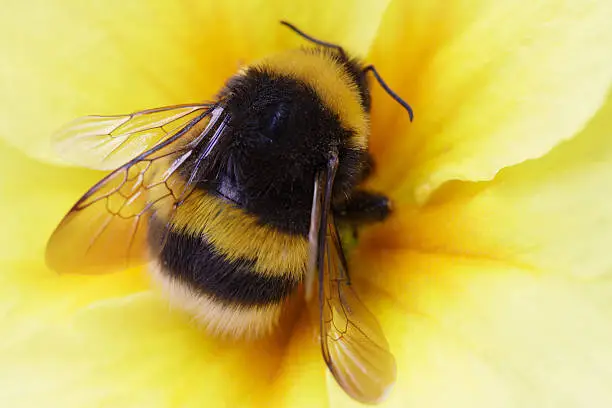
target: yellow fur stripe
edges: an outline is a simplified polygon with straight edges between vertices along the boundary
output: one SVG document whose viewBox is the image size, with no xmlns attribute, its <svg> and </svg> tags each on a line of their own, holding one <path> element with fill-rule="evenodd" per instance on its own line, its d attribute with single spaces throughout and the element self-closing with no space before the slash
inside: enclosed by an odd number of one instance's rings
<svg viewBox="0 0 612 408">
<path fill-rule="evenodd" d="M 284 234 L 271 227 L 259 224 L 257 218 L 247 213 L 243 210 L 201 190 L 194 190 L 190 197 L 177 210 L 173 220 L 174 228 L 194 236 L 203 236 L 222 254 L 230 261 L 241 259 L 246 259 L 255 261 L 254 271 L 268 276 L 288 276 L 296 280 L 300 280 L 305 272 L 308 253 L 308 238 Z"/>
<path fill-rule="evenodd" d="M 224 304 L 216 301 L 209 296 L 195 292 L 185 285 L 171 278 L 164 271 L 158 261 L 152 261 L 149 265 L 149 270 L 153 278 L 168 298 L 171 304 L 193 315 L 196 322 L 204 326 L 212 335 L 254 339 L 270 333 L 280 320 L 284 307 L 284 302 L 262 306 L 237 306 Z"/>
<path fill-rule="evenodd" d="M 266 69 L 270 72 L 286 75 L 304 82 L 313 88 L 326 106 L 338 115 L 343 126 L 356 132 L 355 136 L 352 141 L 355 148 L 366 149 L 368 141 L 369 131 L 368 117 L 364 112 L 360 102 L 360 97 L 358 88 L 343 67 L 334 62 L 334 57 L 328 52 L 314 53 L 303 50 L 292 50 L 270 56 L 252 65 L 261 69 Z"/>
</svg>

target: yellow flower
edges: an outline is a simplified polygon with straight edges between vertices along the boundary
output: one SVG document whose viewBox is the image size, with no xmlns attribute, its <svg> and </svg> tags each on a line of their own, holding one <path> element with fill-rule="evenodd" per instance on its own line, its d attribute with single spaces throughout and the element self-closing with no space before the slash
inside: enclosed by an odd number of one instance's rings
<svg viewBox="0 0 612 408">
<path fill-rule="evenodd" d="M 443 407 L 612 406 L 612 290 L 608 273 L 612 271 L 612 206 L 609 193 L 612 180 L 612 33 L 610 1 L 320 1 L 291 2 L 237 1 L 55 1 L 13 2 L 3 6 L 0 29 L 0 144 L 0 228 L 0 400 L 3 406 L 114 407 L 261 406 L 349 406 L 353 404 L 326 373 L 313 327 L 303 313 L 292 325 L 284 325 L 276 338 L 253 343 L 219 341 L 202 334 L 152 290 L 142 270 L 94 277 L 57 276 L 45 268 L 42 255 L 48 235 L 68 207 L 101 174 L 55 166 L 46 142 L 55 128 L 78 116 L 94 113 L 118 113 L 209 98 L 241 62 L 302 44 L 301 40 L 277 24 L 282 17 L 324 40 L 340 43 L 375 64 L 388 83 L 413 106 L 417 119 L 410 125 L 404 112 L 375 85 L 371 148 L 380 165 L 371 185 L 390 194 L 397 209 L 392 219 L 365 232 L 350 262 L 358 291 L 382 323 L 398 362 L 398 382 L 385 406 Z"/>
</svg>

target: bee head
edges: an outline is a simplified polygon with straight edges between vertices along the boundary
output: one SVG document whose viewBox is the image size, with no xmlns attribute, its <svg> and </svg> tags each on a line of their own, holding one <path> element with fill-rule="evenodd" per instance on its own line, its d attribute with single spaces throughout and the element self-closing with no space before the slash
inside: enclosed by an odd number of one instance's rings
<svg viewBox="0 0 612 408">
<path fill-rule="evenodd" d="M 253 65 L 230 80 L 219 96 L 229 117 L 228 123 L 229 141 L 222 160 L 225 164 L 220 177 L 233 195 L 243 197 L 238 200 L 246 208 L 252 206 L 254 212 L 260 212 L 255 207 L 272 207 L 280 213 L 293 212 L 303 212 L 306 216 L 295 216 L 307 221 L 312 203 L 316 173 L 327 166 L 331 152 L 338 152 L 339 165 L 334 184 L 334 196 L 348 196 L 354 187 L 365 161 L 366 153 L 367 113 L 359 99 L 359 92 L 351 88 L 329 87 L 324 94 L 313 81 L 306 81 L 303 76 L 283 70 L 272 64 Z M 332 94 L 337 95 L 336 102 L 345 95 L 349 95 L 341 105 L 350 107 L 363 116 L 352 122 L 346 120 L 347 112 L 342 112 L 330 102 Z M 330 71 L 328 77 L 337 78 L 334 66 L 323 60 Z M 317 63 L 322 59 L 315 55 L 303 54 Z"/>
<path fill-rule="evenodd" d="M 352 139 L 353 131 L 344 127 L 337 114 L 324 103 L 316 92 L 308 84 L 291 77 L 260 68 L 252 68 L 245 74 L 233 78 L 226 88 L 227 93 L 224 97 L 226 108 L 231 119 L 228 124 L 233 134 L 230 151 L 241 158 L 241 168 L 259 167 L 252 172 L 260 174 L 267 169 L 277 182 L 281 180 L 295 181 L 296 179 L 313 175 L 316 170 L 325 166 L 331 150 L 343 151 Z"/>
</svg>

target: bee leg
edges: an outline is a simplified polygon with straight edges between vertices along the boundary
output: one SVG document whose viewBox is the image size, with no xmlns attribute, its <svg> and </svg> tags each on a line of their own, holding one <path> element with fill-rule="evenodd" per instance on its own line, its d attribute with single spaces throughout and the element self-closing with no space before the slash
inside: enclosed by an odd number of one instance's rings
<svg viewBox="0 0 612 408">
<path fill-rule="evenodd" d="M 389 199 L 383 195 L 359 189 L 353 191 L 353 192 L 348 200 L 338 205 L 334 206 L 334 213 L 339 222 L 351 227 L 353 239 L 358 240 L 358 225 L 373 223 L 383 221 L 390 214 L 391 206 Z M 364 182 L 373 172 L 375 168 L 375 161 L 370 153 L 366 152 L 364 163 L 358 178 L 358 184 Z"/>
<path fill-rule="evenodd" d="M 363 190 L 355 190 L 352 194 L 349 200 L 333 210 L 338 220 L 344 223 L 355 225 L 368 224 L 382 221 L 387 218 L 391 211 L 391 204 L 389 199 L 384 195 Z"/>
</svg>

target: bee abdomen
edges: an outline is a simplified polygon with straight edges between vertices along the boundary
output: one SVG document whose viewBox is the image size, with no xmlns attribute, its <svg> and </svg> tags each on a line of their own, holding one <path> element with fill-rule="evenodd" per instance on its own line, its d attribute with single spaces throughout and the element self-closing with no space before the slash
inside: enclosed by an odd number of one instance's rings
<svg viewBox="0 0 612 408">
<path fill-rule="evenodd" d="M 152 262 L 151 270 L 164 287 L 171 300 L 177 303 L 183 308 L 195 315 L 196 319 L 208 327 L 211 331 L 223 334 L 227 333 L 239 336 L 245 334 L 252 336 L 262 334 L 270 330 L 279 319 L 284 305 L 300 283 L 292 274 L 282 274 L 266 275 L 255 270 L 255 261 L 246 259 L 228 259 L 221 253 L 203 236 L 196 236 L 170 229 L 163 249 L 157 259 Z"/>
</svg>

